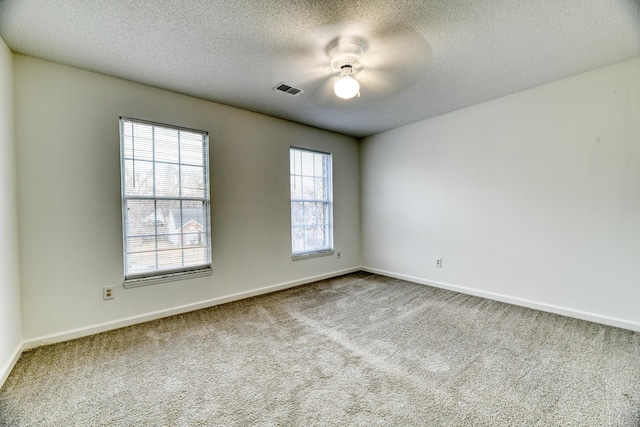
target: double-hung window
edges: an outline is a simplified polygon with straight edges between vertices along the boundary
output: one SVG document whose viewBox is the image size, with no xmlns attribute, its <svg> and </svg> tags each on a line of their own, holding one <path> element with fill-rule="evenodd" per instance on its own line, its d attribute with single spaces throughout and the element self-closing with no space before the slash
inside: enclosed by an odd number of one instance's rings
<svg viewBox="0 0 640 427">
<path fill-rule="evenodd" d="M 120 121 L 123 225 L 125 286 L 133 286 L 174 279 L 184 276 L 211 274 L 210 202 L 209 187 L 208 136 L 206 132 L 121 117 Z"/>
<path fill-rule="evenodd" d="M 291 147 L 290 152 L 290 177 L 292 257 L 296 259 L 317 255 L 329 254 L 333 252 L 332 197 L 332 159 L 331 154 Z"/>
</svg>

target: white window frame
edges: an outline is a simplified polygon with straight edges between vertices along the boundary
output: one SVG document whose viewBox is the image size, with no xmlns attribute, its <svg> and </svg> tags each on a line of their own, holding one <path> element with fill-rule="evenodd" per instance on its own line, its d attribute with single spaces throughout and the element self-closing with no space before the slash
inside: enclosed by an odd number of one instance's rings
<svg viewBox="0 0 640 427">
<path fill-rule="evenodd" d="M 209 132 L 126 117 L 120 117 L 121 183 L 123 238 L 124 284 L 125 288 L 203 276 L 212 274 L 211 247 L 209 161 L 209 146 L 208 133 Z M 182 266 L 166 268 L 159 267 L 158 255 L 164 250 L 158 247 L 159 237 L 165 235 L 158 233 L 158 203 L 173 203 L 179 205 L 181 223 L 186 219 L 182 216 L 184 203 L 189 204 L 195 202 L 202 202 L 202 224 L 196 223 L 199 229 L 203 226 L 204 230 L 194 233 L 185 232 L 183 224 L 172 230 L 173 243 L 179 246 L 171 251 L 180 253 Z M 127 165 L 132 163 L 133 158 L 152 167 L 152 195 L 128 194 L 126 181 Z M 140 156 L 136 157 L 133 141 L 131 151 L 125 150 L 125 126 L 134 126 L 141 125 L 152 129 L 151 146 L 153 147 L 151 159 L 140 160 Z M 154 202 L 154 220 L 151 226 L 153 231 L 148 234 L 130 232 L 130 221 L 134 221 L 128 213 L 128 205 L 132 203 Z M 155 268 L 138 271 L 131 269 L 130 256 L 136 253 L 130 246 L 129 241 L 141 237 L 148 237 L 154 241 L 155 250 L 144 250 L 148 254 L 153 253 L 155 258 Z M 158 160 L 156 153 L 156 129 L 178 132 L 178 162 Z M 177 183 L 179 194 L 169 196 L 156 194 L 156 169 L 159 164 L 172 166 L 178 169 Z M 183 132 L 202 135 L 202 165 L 194 165 L 182 160 L 181 154 L 184 147 L 179 139 Z M 185 167 L 203 167 L 203 188 L 200 196 L 189 195 L 183 196 L 184 187 L 181 173 Z M 202 254 L 202 261 L 185 265 L 185 253 L 194 249 L 198 251 L 198 259 Z M 193 235 L 198 235 L 196 240 Z M 200 207 L 194 209 L 200 211 Z"/>
<path fill-rule="evenodd" d="M 292 260 L 298 260 L 334 254 L 333 219 L 333 164 L 332 154 L 315 150 L 291 146 L 289 151 L 290 157 L 290 181 L 291 237 Z M 306 247 L 301 250 L 296 250 L 295 237 L 296 229 L 300 229 L 304 234 L 306 231 L 306 227 L 318 227 L 323 226 L 324 241 L 324 245 L 313 247 Z M 304 214 L 304 206 L 302 215 L 303 219 L 301 224 L 299 220 L 294 220 L 294 203 L 306 203 L 323 204 L 325 223 L 311 222 L 307 224 L 307 218 Z M 320 171 L 316 170 L 314 161 L 314 171 L 312 176 L 302 174 L 303 170 L 296 170 L 294 156 L 299 154 L 301 157 L 303 153 L 324 156 L 325 160 L 323 162 L 324 170 Z M 324 180 L 324 197 L 317 198 L 317 192 L 314 191 L 313 197 L 302 195 L 302 188 L 300 195 L 303 197 L 295 197 L 295 185 L 301 185 L 301 181 L 304 177 Z"/>
</svg>

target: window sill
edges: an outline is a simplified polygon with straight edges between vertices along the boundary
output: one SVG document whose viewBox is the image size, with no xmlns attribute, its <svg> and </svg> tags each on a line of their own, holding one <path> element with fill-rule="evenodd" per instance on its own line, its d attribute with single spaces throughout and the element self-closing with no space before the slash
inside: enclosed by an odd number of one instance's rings
<svg viewBox="0 0 640 427">
<path fill-rule="evenodd" d="M 332 249 L 333 250 L 328 250 L 324 251 L 308 253 L 292 255 L 292 261 L 297 261 L 314 258 L 329 256 L 333 255 L 336 252 Z"/>
<path fill-rule="evenodd" d="M 212 275 L 212 267 L 189 271 L 176 272 L 153 276 L 132 278 L 130 279 L 125 279 L 123 284 L 124 288 L 131 288 L 161 283 L 188 279 Z"/>
</svg>

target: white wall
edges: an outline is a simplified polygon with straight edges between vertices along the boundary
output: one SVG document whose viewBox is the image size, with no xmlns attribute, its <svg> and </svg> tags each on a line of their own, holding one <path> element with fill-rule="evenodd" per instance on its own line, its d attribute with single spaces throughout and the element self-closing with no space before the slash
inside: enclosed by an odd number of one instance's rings
<svg viewBox="0 0 640 427">
<path fill-rule="evenodd" d="M 13 71 L 13 63 L 12 54 L 2 39 L 0 39 L 0 387 L 3 383 L 17 359 L 21 348 L 21 311 L 18 248 L 16 193 L 15 147 L 14 138 Z"/>
<path fill-rule="evenodd" d="M 23 304 L 23 335 L 27 346 L 89 333 L 137 320 L 144 320 L 146 314 L 207 305 L 230 295 L 255 291 L 268 286 L 288 286 L 313 277 L 335 274 L 359 266 L 359 142 L 352 138 L 134 83 L 22 56 L 15 55 L 16 134 L 18 153 L 19 225 Z M 122 287 L 123 276 L 118 116 L 126 116 L 210 131 L 212 204 L 213 276 L 128 289 Z M 290 255 L 289 166 L 289 149 L 291 145 L 331 152 L 334 156 L 335 243 L 343 258 L 327 257 L 293 262 Z M 116 286 L 115 300 L 102 301 L 102 289 L 104 285 Z"/>
<path fill-rule="evenodd" d="M 640 58 L 598 70 L 366 138 L 361 145 L 361 192 L 363 265 L 371 269 L 463 291 L 640 330 L 640 78 Z M 434 257 L 443 257 L 443 268 L 434 268 Z"/>
</svg>

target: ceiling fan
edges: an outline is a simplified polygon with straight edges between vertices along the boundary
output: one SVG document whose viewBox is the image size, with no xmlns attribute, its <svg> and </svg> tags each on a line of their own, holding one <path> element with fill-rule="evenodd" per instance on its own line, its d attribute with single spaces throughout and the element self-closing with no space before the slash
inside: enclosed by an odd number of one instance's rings
<svg viewBox="0 0 640 427">
<path fill-rule="evenodd" d="M 293 50 L 287 49 L 288 58 L 279 63 L 285 67 L 277 70 L 279 79 L 304 91 L 304 97 L 313 97 L 316 102 L 322 105 L 332 106 L 352 104 L 343 100 L 356 100 L 361 97 L 367 103 L 380 101 L 400 94 L 425 73 L 431 54 L 429 45 L 423 36 L 416 31 L 395 26 L 372 30 L 354 23 L 342 23 L 316 27 L 297 35 Z"/>
<path fill-rule="evenodd" d="M 340 76 L 334 83 L 333 87 L 335 95 L 343 99 L 349 99 L 360 95 L 360 85 L 355 76 L 369 66 L 363 55 L 365 51 L 366 45 L 363 39 L 356 37 L 340 37 L 333 40 L 327 47 L 327 52 L 330 59 L 330 67 L 333 72 L 339 72 Z"/>
</svg>

